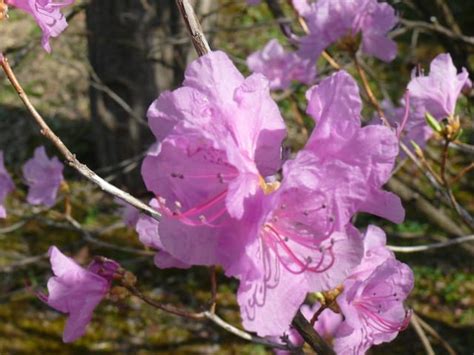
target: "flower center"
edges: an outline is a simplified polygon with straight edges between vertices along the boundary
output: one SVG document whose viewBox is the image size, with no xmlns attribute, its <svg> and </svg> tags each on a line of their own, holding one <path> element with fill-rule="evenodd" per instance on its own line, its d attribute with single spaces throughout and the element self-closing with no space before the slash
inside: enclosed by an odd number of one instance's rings
<svg viewBox="0 0 474 355">
<path fill-rule="evenodd" d="M 265 194 L 266 195 L 268 195 L 275 191 L 279 188 L 281 184 L 279 181 L 269 182 L 267 183 L 262 176 L 259 175 L 259 185 Z"/>
</svg>

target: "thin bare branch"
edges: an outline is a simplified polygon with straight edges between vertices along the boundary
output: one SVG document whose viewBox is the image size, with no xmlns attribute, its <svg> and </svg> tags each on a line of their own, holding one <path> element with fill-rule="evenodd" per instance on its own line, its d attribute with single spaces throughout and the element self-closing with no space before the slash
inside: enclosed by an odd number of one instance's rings
<svg viewBox="0 0 474 355">
<path fill-rule="evenodd" d="M 474 241 L 474 235 L 467 236 L 461 237 L 443 242 L 436 243 L 424 245 L 414 246 L 393 246 L 389 245 L 388 248 L 395 252 L 406 253 L 422 252 L 424 251 L 442 248 L 460 244 L 462 243 Z"/>
<path fill-rule="evenodd" d="M 420 339 L 427 355 L 435 355 L 435 353 L 428 338 L 425 333 L 420 324 L 416 315 L 417 314 L 413 314 L 410 321 L 412 325 Z"/>
<path fill-rule="evenodd" d="M 146 256 L 151 256 L 155 255 L 155 252 L 119 246 L 100 240 L 94 237 L 91 232 L 83 228 L 81 224 L 70 215 L 65 215 L 65 219 L 69 222 L 72 227 L 83 235 L 84 240 L 95 245 L 106 248 L 123 252 L 129 253 Z"/>
<path fill-rule="evenodd" d="M 414 21 L 405 19 L 401 19 L 399 22 L 407 28 L 412 29 L 419 29 L 423 30 L 437 33 L 442 35 L 453 40 L 460 41 L 465 43 L 471 46 L 474 46 L 474 37 L 467 36 L 460 34 L 458 34 L 443 26 L 436 22 L 431 23 L 420 21 Z"/>
<path fill-rule="evenodd" d="M 473 170 L 474 170 L 474 162 L 464 168 L 451 180 L 450 184 L 453 185 L 463 178 L 466 174 Z"/>
<path fill-rule="evenodd" d="M 432 327 L 420 317 L 416 315 L 417 319 L 417 320 L 423 329 L 424 329 L 441 343 L 445 348 L 450 355 L 457 355 L 457 354 L 447 341 Z"/>
<path fill-rule="evenodd" d="M 226 322 L 212 311 L 194 312 L 190 311 L 170 305 L 161 303 L 152 299 L 143 293 L 135 286 L 125 285 L 126 288 L 134 295 L 146 303 L 153 307 L 174 315 L 194 320 L 209 320 L 225 330 L 245 340 L 255 343 L 264 345 L 272 348 L 284 350 L 295 350 L 287 345 L 274 342 L 270 340 L 252 335 Z"/>
<path fill-rule="evenodd" d="M 360 64 L 356 53 L 353 54 L 353 59 L 355 66 L 363 85 L 364 90 L 366 93 L 372 106 L 374 107 L 378 114 L 380 118 L 387 127 L 391 127 L 391 126 L 386 117 L 380 105 L 371 88 L 366 74 L 364 70 Z"/>
<path fill-rule="evenodd" d="M 192 6 L 188 0 L 176 0 L 177 5 L 180 13 L 185 23 L 193 44 L 199 56 L 201 56 L 211 51 L 210 47 L 206 39 L 201 26 Z"/>
<path fill-rule="evenodd" d="M 13 271 L 19 268 L 28 266 L 32 264 L 35 264 L 42 260 L 47 258 L 48 257 L 47 253 L 35 256 L 26 257 L 19 261 L 3 266 L 0 267 L 0 273 L 8 273 Z"/>
</svg>

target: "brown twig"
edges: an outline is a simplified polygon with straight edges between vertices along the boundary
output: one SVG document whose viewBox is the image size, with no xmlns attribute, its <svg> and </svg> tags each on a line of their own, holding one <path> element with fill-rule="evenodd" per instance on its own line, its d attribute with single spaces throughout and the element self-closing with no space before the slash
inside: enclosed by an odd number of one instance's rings
<svg viewBox="0 0 474 355">
<path fill-rule="evenodd" d="M 460 206 L 455 197 L 446 173 L 446 168 L 448 160 L 449 154 L 449 149 L 450 140 L 445 137 L 445 142 L 443 146 L 441 166 L 440 169 L 440 176 L 447 195 L 451 204 L 453 208 L 466 224 L 474 231 L 474 221 L 470 218 L 465 218 L 463 212 L 460 208 Z"/>
<path fill-rule="evenodd" d="M 335 353 L 327 344 L 319 334 L 315 331 L 313 327 L 307 319 L 303 315 L 299 309 L 292 323 L 293 327 L 298 330 L 299 333 L 308 344 L 315 350 L 317 354 L 324 355 L 335 355 Z"/>
<path fill-rule="evenodd" d="M 437 173 L 428 161 L 425 156 L 424 152 L 420 149 L 416 148 L 415 151 L 420 161 L 429 173 L 435 178 L 438 183 L 439 184 L 443 184 L 443 181 L 440 175 L 438 174 Z"/>
<path fill-rule="evenodd" d="M 284 36 L 290 39 L 294 39 L 295 35 L 292 28 L 291 23 L 284 13 L 279 2 L 275 0 L 266 0 L 266 3 L 274 19 L 278 22 L 280 29 Z"/>
<path fill-rule="evenodd" d="M 25 258 L 21 260 L 8 265 L 2 266 L 0 268 L 0 273 L 9 273 L 16 270 L 18 268 L 20 268 L 28 266 L 32 264 L 38 264 L 38 262 L 47 258 L 48 254 L 47 253 L 39 255 L 26 257 Z"/>
<path fill-rule="evenodd" d="M 75 219 L 70 215 L 63 215 L 64 218 L 74 230 L 80 232 L 83 237 L 85 241 L 98 246 L 101 247 L 122 252 L 130 253 L 138 255 L 147 256 L 151 256 L 155 255 L 155 252 L 150 251 L 131 248 L 127 247 L 119 246 L 98 239 L 94 237 L 93 233 L 87 230 Z"/>
<path fill-rule="evenodd" d="M 400 23 L 407 28 L 420 29 L 438 33 L 450 39 L 458 41 L 463 42 L 471 46 L 474 46 L 474 37 L 462 35 L 463 34 L 458 34 L 452 31 L 436 22 L 432 23 L 425 22 L 421 21 L 414 21 L 405 19 L 401 19 Z"/>
<path fill-rule="evenodd" d="M 446 168 L 448 160 L 449 154 L 448 148 L 449 146 L 449 142 L 450 141 L 446 140 L 443 146 L 442 155 L 442 160 L 440 166 L 440 176 L 443 183 L 448 190 L 450 186 L 446 175 Z"/>
<path fill-rule="evenodd" d="M 412 325 L 420 339 L 427 355 L 435 355 L 435 353 L 428 338 L 426 334 L 419 323 L 418 318 L 415 314 L 413 314 L 410 321 Z"/>
<path fill-rule="evenodd" d="M 364 90 L 366 93 L 372 106 L 374 107 L 378 114 L 379 114 L 380 118 L 387 127 L 391 127 L 391 126 L 386 117 L 371 88 L 364 70 L 360 64 L 356 53 L 353 53 L 353 59 L 356 70 L 358 73 L 363 85 Z"/>
<path fill-rule="evenodd" d="M 453 201 L 448 195 L 448 194 L 444 188 L 437 180 L 429 170 L 423 169 L 423 164 L 419 160 L 408 148 L 403 142 L 400 142 L 400 146 L 405 153 L 410 159 L 418 168 L 423 173 L 430 183 L 443 198 L 444 201 L 451 205 L 452 205 L 454 201 L 455 210 L 464 222 L 464 223 L 474 229 L 474 219 L 468 211 L 458 204 L 456 200 Z"/>
<path fill-rule="evenodd" d="M 261 344 L 272 348 L 284 350 L 295 350 L 287 345 L 274 342 L 270 340 L 252 335 L 228 323 L 211 311 L 195 312 L 190 311 L 162 303 L 152 299 L 140 291 L 136 286 L 130 285 L 124 285 L 131 293 L 149 305 L 163 311 L 177 316 L 200 321 L 209 320 L 225 330 L 243 339 L 251 342 Z"/>
<path fill-rule="evenodd" d="M 140 299 L 149 305 L 153 307 L 174 315 L 190 319 L 199 320 L 205 319 L 204 313 L 198 313 L 192 312 L 170 305 L 159 302 L 150 298 L 141 292 L 136 286 L 128 285 L 124 285 L 130 292 L 132 294 Z"/>
<path fill-rule="evenodd" d="M 322 313 L 327 307 L 325 305 L 321 305 L 317 311 L 315 312 L 310 321 L 310 323 L 313 327 L 319 317 Z"/>
<path fill-rule="evenodd" d="M 199 56 L 201 56 L 211 51 L 210 47 L 207 41 L 203 32 L 199 21 L 194 11 L 192 6 L 189 2 L 189 0 L 176 0 L 177 5 L 180 13 L 185 23 L 193 44 Z"/>
<path fill-rule="evenodd" d="M 51 141 L 64 157 L 67 164 L 77 171 L 88 180 L 97 185 L 104 191 L 126 202 L 159 221 L 162 215 L 146 204 L 131 195 L 105 180 L 99 176 L 87 166 L 81 163 L 62 141 L 51 129 L 33 105 L 17 79 L 6 58 L 3 55 L 0 59 L 0 64 L 8 79 L 27 109 L 30 113 L 37 124 L 39 125 L 41 134 Z"/>
<path fill-rule="evenodd" d="M 438 340 L 445 348 L 450 355 L 457 355 L 457 354 L 447 341 L 442 338 L 439 333 L 420 317 L 418 315 L 414 314 L 413 314 L 423 329 L 424 329 L 430 334 Z"/>
<path fill-rule="evenodd" d="M 456 183 L 461 179 L 468 173 L 472 170 L 474 169 L 474 162 L 464 168 L 451 180 L 450 184 L 452 185 Z"/>
</svg>

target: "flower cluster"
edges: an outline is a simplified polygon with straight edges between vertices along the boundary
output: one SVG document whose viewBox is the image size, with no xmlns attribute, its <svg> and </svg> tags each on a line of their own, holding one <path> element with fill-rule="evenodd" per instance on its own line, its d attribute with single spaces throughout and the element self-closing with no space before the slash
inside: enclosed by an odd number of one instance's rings
<svg viewBox="0 0 474 355">
<path fill-rule="evenodd" d="M 313 82 L 315 77 L 315 64 L 321 53 L 333 43 L 338 43 L 345 49 L 353 54 L 358 50 L 360 41 L 362 50 L 365 54 L 372 55 L 384 61 L 389 62 L 395 58 L 397 51 L 396 43 L 391 39 L 387 37 L 388 33 L 398 22 L 394 9 L 387 3 L 380 3 L 376 0 L 320 0 L 313 2 L 306 0 L 292 0 L 292 5 L 301 17 L 305 20 L 308 31 L 307 35 L 296 40 L 291 38 L 299 47 L 297 51 L 287 53 L 275 39 L 268 42 L 264 48 L 250 55 L 247 59 L 247 66 L 254 72 L 262 73 L 270 80 L 272 89 L 286 89 L 294 79 L 306 84 Z M 260 1 L 248 1 L 248 5 L 256 5 Z"/>
<path fill-rule="evenodd" d="M 275 104 L 269 94 L 269 81 L 258 73 L 244 79 L 224 53 L 211 52 L 191 63 L 186 72 L 183 87 L 171 92 L 165 92 L 153 103 L 148 112 L 149 123 L 157 141 L 150 149 L 141 168 L 146 187 L 157 196 L 150 204 L 164 215 L 160 223 L 146 216 L 140 217 L 136 227 L 142 242 L 158 251 L 155 260 L 156 266 L 185 268 L 195 265 L 221 265 L 227 275 L 237 278 L 240 282 L 237 298 L 240 306 L 244 327 L 263 336 L 282 336 L 308 293 L 328 291 L 343 284 L 347 290 L 357 286 L 350 284 L 354 270 L 364 268 L 364 238 L 350 222 L 357 212 L 372 213 L 398 223 L 404 219 L 404 211 L 398 197 L 381 188 L 390 176 L 398 151 L 398 138 L 389 128 L 376 125 L 361 127 L 361 101 L 357 84 L 347 72 L 339 71 L 307 91 L 308 113 L 316 121 L 316 127 L 304 148 L 293 159 L 282 161 L 281 145 L 286 133 L 283 121 Z M 371 275 L 364 275 L 357 287 L 370 290 L 372 280 L 380 273 L 398 272 L 399 265 L 388 265 L 389 271 L 377 271 L 373 262 L 370 266 Z M 368 327 L 380 325 L 368 320 Z M 360 302 L 344 298 L 346 303 Z M 360 331 L 353 326 L 354 335 Z M 396 299 L 404 300 L 406 294 Z"/>
<path fill-rule="evenodd" d="M 363 354 L 373 345 L 391 341 L 407 326 L 411 313 L 404 308 L 403 303 L 412 289 L 414 281 L 413 274 L 408 266 L 396 260 L 392 252 L 385 247 L 386 238 L 384 233 L 379 227 L 369 226 L 364 236 L 364 255 L 360 263 L 342 283 L 342 292 L 337 298 L 337 307 L 329 307 L 325 309 L 318 317 L 314 325 L 316 331 L 332 345 L 338 354 Z M 313 307 L 304 306 L 300 309 L 309 321 L 320 307 L 320 303 L 315 303 Z M 291 328 L 288 332 L 289 339 L 296 345 L 302 344 L 302 338 Z M 334 308 L 340 313 L 333 312 Z"/>
<path fill-rule="evenodd" d="M 310 3 L 306 0 L 294 0 L 295 7 L 306 21 L 310 33 L 301 40 L 300 49 L 302 54 L 309 58 L 317 59 L 324 49 L 338 41 L 351 50 L 357 50 L 359 33 L 361 37 L 361 47 L 363 52 L 376 57 L 384 61 L 389 62 L 395 58 L 397 50 L 396 43 L 386 35 L 398 22 L 394 9 L 388 3 L 380 3 L 376 0 L 320 0 Z"/>
<path fill-rule="evenodd" d="M 59 36 L 66 28 L 67 24 L 65 16 L 61 13 L 61 9 L 74 3 L 74 0 L 6 0 L 6 4 L 17 8 L 31 15 L 43 32 L 41 43 L 43 47 L 47 52 L 51 52 L 51 47 L 49 41 L 50 38 Z"/>
</svg>

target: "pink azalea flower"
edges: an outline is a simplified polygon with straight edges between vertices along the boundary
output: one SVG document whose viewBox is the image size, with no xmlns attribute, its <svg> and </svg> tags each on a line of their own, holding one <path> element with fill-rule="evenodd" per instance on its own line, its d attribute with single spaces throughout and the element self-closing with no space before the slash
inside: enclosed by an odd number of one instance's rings
<svg viewBox="0 0 474 355">
<path fill-rule="evenodd" d="M 336 335 L 335 347 L 336 353 L 343 353 L 364 354 L 371 346 L 392 341 L 408 324 L 411 313 L 404 308 L 403 302 L 411 291 L 414 283 L 413 273 L 409 267 L 393 258 L 389 258 L 375 269 L 369 276 L 363 274 L 348 278 L 344 283 L 344 292 L 336 299 L 345 318 L 344 326 L 339 328 Z"/>
<path fill-rule="evenodd" d="M 405 328 L 409 320 L 410 313 L 404 309 L 403 303 L 413 287 L 413 274 L 408 266 L 395 260 L 394 254 L 386 248 L 386 239 L 385 234 L 380 228 L 370 225 L 364 236 L 364 255 L 360 264 L 353 270 L 348 278 L 343 283 L 344 291 L 337 297 L 337 302 L 344 316 L 344 321 L 332 332 L 334 339 L 334 347 L 337 353 L 364 354 L 372 345 L 393 340 L 399 332 Z M 326 310 L 323 314 L 330 311 Z"/>
<path fill-rule="evenodd" d="M 352 205 L 351 213 L 343 219 L 349 221 L 350 216 L 357 210 L 373 214 L 387 219 L 395 223 L 401 223 L 404 218 L 404 211 L 399 197 L 392 193 L 383 190 L 382 186 L 389 180 L 399 150 L 397 137 L 392 130 L 386 127 L 371 125 L 361 128 L 361 113 L 362 105 L 357 84 L 347 72 L 341 71 L 334 74 L 307 92 L 308 105 L 307 112 L 316 120 L 316 127 L 307 144 L 305 150 L 310 152 L 316 166 L 330 176 L 334 173 L 341 184 L 347 187 L 347 191 L 340 194 L 350 201 L 357 201 L 357 204 L 350 203 L 344 204 L 338 203 L 340 209 Z M 322 178 L 323 182 L 329 185 L 333 182 L 332 178 Z M 342 210 L 336 214 L 341 216 Z"/>
<path fill-rule="evenodd" d="M 3 151 L 0 151 L 0 218 L 6 218 L 6 212 L 5 208 L 3 204 L 6 197 L 10 192 L 14 190 L 15 186 L 9 174 L 4 165 Z"/>
<path fill-rule="evenodd" d="M 252 53 L 247 59 L 247 65 L 253 72 L 265 75 L 270 81 L 270 88 L 274 90 L 288 88 L 293 80 L 308 84 L 314 80 L 316 73 L 314 62 L 312 60 L 300 58 L 297 53 L 291 52 L 286 52 L 277 39 L 271 39 L 262 50 Z"/>
<path fill-rule="evenodd" d="M 376 0 L 320 0 L 305 6 L 301 1 L 296 2 L 301 12 L 301 16 L 305 18 L 310 32 L 308 36 L 304 37 L 301 42 L 301 51 L 304 55 L 315 59 L 330 45 L 348 36 L 355 38 L 358 34 L 362 33 L 362 49 L 364 53 L 374 56 L 384 61 L 389 62 L 395 58 L 397 50 L 396 43 L 387 37 L 387 33 L 398 23 L 393 7 L 386 3 L 380 3 Z"/>
<path fill-rule="evenodd" d="M 61 253 L 54 245 L 49 251 L 50 260 L 54 276 L 49 279 L 48 284 L 48 295 L 40 294 L 39 297 L 51 307 L 61 312 L 69 315 L 63 334 L 63 341 L 67 343 L 72 342 L 84 335 L 86 328 L 92 317 L 93 312 L 96 307 L 109 291 L 114 273 L 119 268 L 119 264 L 112 260 L 98 261 L 92 262 L 87 269 L 82 268 L 75 261 Z"/>
<path fill-rule="evenodd" d="M 61 9 L 72 4 L 75 0 L 7 0 L 6 3 L 11 6 L 17 7 L 23 11 L 29 13 L 35 20 L 43 33 L 42 40 L 41 42 L 43 47 L 47 52 L 51 52 L 51 47 L 49 41 L 50 37 L 57 37 L 64 31 L 67 26 L 66 17 L 61 13 Z"/>
<path fill-rule="evenodd" d="M 433 135 L 433 131 L 426 122 L 425 117 L 425 113 L 430 113 L 433 117 L 439 121 L 450 116 L 455 114 L 456 103 L 462 91 L 471 85 L 467 70 L 464 67 L 459 74 L 456 69 L 449 54 L 440 54 L 431 62 L 429 75 L 414 76 L 408 85 L 408 92 L 410 104 L 408 119 L 404 128 L 401 133 L 401 138 L 408 148 L 412 148 L 411 141 L 415 142 L 418 146 L 422 148 L 426 146 L 427 142 Z M 384 101 L 382 107 L 387 118 L 393 126 L 400 126 L 405 115 L 404 103 L 399 107 L 395 107 L 390 101 Z M 399 153 L 403 157 L 404 153 Z"/>
<path fill-rule="evenodd" d="M 166 201 L 166 207 L 172 211 L 172 217 L 190 225 L 217 225 L 226 213 L 239 220 L 244 215 L 244 201 L 260 190 L 264 176 L 273 175 L 281 166 L 281 143 L 286 135 L 286 129 L 278 108 L 270 95 L 268 81 L 262 74 L 255 74 L 245 79 L 223 52 L 211 52 L 194 61 L 186 70 L 183 87 L 171 92 L 165 92 L 153 103 L 148 112 L 149 124 L 159 143 L 150 152 L 142 165 L 142 174 L 147 188 Z"/>
<path fill-rule="evenodd" d="M 413 286 L 413 274 L 407 266 L 395 260 L 395 256 L 386 246 L 386 237 L 384 232 L 376 226 L 369 226 L 364 236 L 364 255 L 361 262 L 351 273 L 343 283 L 344 291 L 336 298 L 343 314 L 335 313 L 329 309 L 324 310 L 319 316 L 315 324 L 315 329 L 329 344 L 333 345 L 338 354 L 364 354 L 372 345 L 393 340 L 401 329 L 405 328 L 409 320 L 410 313 L 405 310 L 403 303 Z M 319 308 L 317 302 L 313 307 L 302 306 L 301 311 L 309 321 Z M 293 345 L 303 345 L 303 340 L 294 329 L 289 329 L 288 334 Z"/>
<path fill-rule="evenodd" d="M 34 153 L 34 157 L 28 160 L 23 167 L 23 175 L 29 188 L 27 199 L 28 203 L 35 205 L 41 204 L 51 208 L 54 205 L 57 195 L 58 190 L 63 180 L 63 164 L 55 157 L 49 159 L 43 146 L 36 148 Z"/>
<path fill-rule="evenodd" d="M 415 111 L 415 119 L 424 121 L 425 113 L 428 112 L 437 119 L 440 120 L 454 114 L 457 100 L 461 93 L 464 87 L 470 84 L 469 75 L 466 69 L 462 68 L 461 73 L 458 74 L 456 69 L 449 54 L 440 54 L 431 62 L 429 75 L 425 76 L 423 75 L 413 78 L 408 85 L 408 89 L 410 94 L 410 100 Z"/>
<path fill-rule="evenodd" d="M 279 189 L 264 200 L 264 211 L 256 238 L 250 241 L 247 251 L 256 266 L 256 270 L 243 270 L 238 297 L 245 328 L 264 336 L 279 336 L 286 330 L 308 292 L 326 291 L 338 286 L 359 263 L 362 255 L 362 239 L 349 222 L 356 212 L 365 211 L 400 223 L 404 217 L 404 210 L 398 197 L 382 189 L 383 184 L 389 179 L 398 151 L 398 139 L 389 128 L 378 126 L 360 127 L 361 102 L 356 81 L 345 72 L 338 72 L 308 91 L 308 112 L 318 122 L 305 148 L 292 160 L 286 162 L 283 167 L 283 180 Z"/>
<path fill-rule="evenodd" d="M 191 63 L 186 72 L 183 87 L 171 92 L 165 92 L 153 103 L 148 112 L 150 126 L 159 142 L 150 149 L 142 167 L 142 174 L 147 188 L 157 196 L 158 208 L 164 215 L 157 228 L 161 243 L 158 247 L 183 263 L 190 265 L 223 265 L 228 273 L 232 275 L 233 264 L 243 252 L 244 242 L 237 242 L 246 240 L 251 223 L 238 223 L 246 214 L 254 196 L 258 195 L 265 186 L 263 176 L 274 174 L 281 166 L 281 143 L 286 134 L 284 123 L 277 106 L 270 96 L 268 81 L 262 74 L 255 74 L 245 79 L 223 52 L 212 52 Z M 228 258 L 230 252 L 234 257 Z"/>
<path fill-rule="evenodd" d="M 364 253 L 361 263 L 357 267 L 353 269 L 349 278 L 358 279 L 368 278 L 375 268 L 390 259 L 395 259 L 395 254 L 386 247 L 386 235 L 382 229 L 373 225 L 369 225 L 363 237 Z"/>
</svg>

